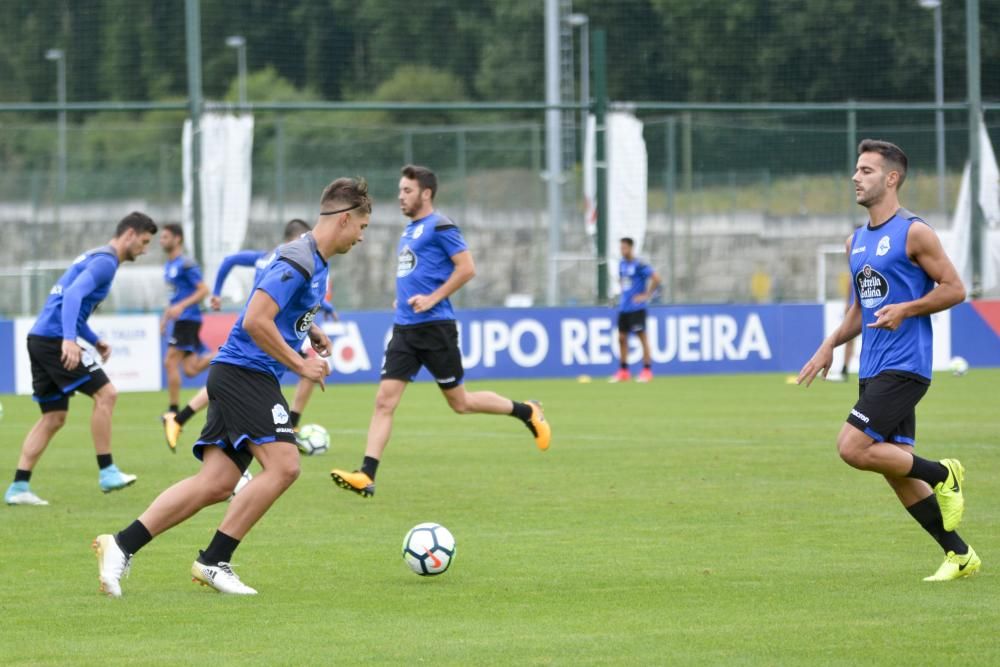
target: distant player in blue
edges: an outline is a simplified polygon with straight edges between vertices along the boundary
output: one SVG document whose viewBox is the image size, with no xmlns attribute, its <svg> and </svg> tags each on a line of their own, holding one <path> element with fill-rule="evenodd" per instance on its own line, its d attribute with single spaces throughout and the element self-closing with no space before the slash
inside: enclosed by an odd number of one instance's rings
<svg viewBox="0 0 1000 667">
<path fill-rule="evenodd" d="M 319 217 L 313 231 L 277 249 L 275 258 L 256 280 L 252 293 L 226 341 L 211 365 L 207 384 L 210 400 L 206 423 L 193 451 L 202 464 L 198 473 L 169 487 L 134 521 L 118 533 L 99 535 L 94 541 L 102 590 L 111 597 L 121 596 L 120 581 L 134 555 L 157 536 L 210 505 L 225 501 L 253 458 L 263 468 L 232 500 L 209 546 L 199 553 L 190 570 L 194 580 L 226 594 L 251 595 L 257 591 L 243 583 L 231 568 L 232 555 L 242 539 L 300 474 L 299 453 L 279 379 L 287 369 L 322 386 L 329 367 L 320 357 L 302 358 L 298 349 L 307 336 L 318 354 L 329 355 L 330 341 L 314 321 L 325 296 L 328 260 L 335 254 L 343 254 L 362 241 L 371 213 L 371 203 L 364 180 L 341 178 L 328 185 L 321 196 Z"/>
<path fill-rule="evenodd" d="M 908 512 L 935 539 L 945 552 L 945 559 L 937 571 L 924 581 L 947 581 L 971 575 L 981 567 L 980 557 L 955 531 L 964 514 L 963 466 L 957 459 L 928 460 L 914 455 L 916 427 L 915 407 L 931 385 L 932 349 L 931 314 L 948 309 L 965 298 L 965 288 L 934 231 L 923 220 L 900 206 L 897 193 L 906 176 L 908 159 L 899 147 L 886 141 L 866 139 L 859 144 L 857 166 L 853 177 L 857 203 L 868 210 L 869 222 L 847 239 L 846 250 L 854 284 L 855 300 L 840 326 L 826 338 L 798 375 L 797 381 L 808 386 L 819 373 L 827 374 L 832 362 L 834 348 L 861 334 L 862 341 L 858 399 L 841 430 L 837 442 L 840 458 L 853 467 L 882 474 Z"/>
<path fill-rule="evenodd" d="M 634 239 L 624 236 L 620 241 L 621 258 L 619 265 L 620 296 L 618 310 L 618 337 L 620 356 L 620 365 L 618 370 L 608 381 L 614 383 L 627 381 L 631 378 L 628 366 L 628 338 L 630 334 L 635 334 L 641 342 L 643 353 L 643 368 L 638 377 L 637 382 L 648 382 L 652 381 L 651 354 L 646 332 L 647 304 L 662 281 L 660 276 L 653 268 L 636 257 L 634 253 Z"/>
<path fill-rule="evenodd" d="M 219 268 L 210 302 L 211 309 L 218 312 L 221 308 L 221 292 L 226 278 L 234 266 L 251 266 L 255 268 L 255 283 L 276 256 L 276 249 L 266 251 L 246 250 L 235 253 L 224 258 Z M 177 443 L 184 424 L 209 403 L 207 388 L 202 388 L 178 413 L 168 412 L 162 416 L 166 443 L 172 452 L 176 452 Z M 313 392 L 316 383 L 301 378 L 297 386 L 290 413 L 292 428 L 297 428 L 303 411 Z M 284 243 L 291 242 L 310 230 L 308 223 L 299 219 L 294 219 L 285 224 Z M 329 300 L 324 299 L 321 304 L 323 312 L 329 317 L 338 318 Z"/>
<path fill-rule="evenodd" d="M 188 377 L 196 376 L 207 368 L 213 356 L 199 338 L 202 321 L 200 305 L 210 291 L 202 278 L 201 269 L 193 259 L 183 254 L 184 239 L 182 226 L 175 224 L 166 224 L 160 236 L 160 245 L 168 257 L 164 270 L 164 278 L 172 291 L 168 308 L 164 311 L 161 322 L 161 332 L 168 335 L 168 345 L 164 362 L 166 372 L 169 406 L 162 419 L 170 413 L 177 414 L 181 385 L 181 370 Z"/>
<path fill-rule="evenodd" d="M 118 393 L 97 360 L 76 342 L 81 338 L 94 347 L 103 362 L 111 356 L 112 348 L 88 326 L 88 319 L 109 293 L 115 274 L 122 262 L 131 261 L 145 253 L 157 227 L 145 213 L 133 212 L 123 218 L 117 225 L 114 238 L 105 245 L 81 254 L 53 286 L 42 311 L 27 337 L 27 347 L 31 364 L 34 398 L 43 414 L 24 440 L 13 482 L 4 495 L 8 505 L 49 505 L 31 491 L 29 484 L 33 469 L 54 436 L 65 424 L 71 396 L 78 390 L 94 399 L 91 430 L 99 468 L 99 485 L 102 491 L 109 492 L 131 485 L 137 476 L 122 473 L 113 462 L 111 451 L 112 415 Z"/>
<path fill-rule="evenodd" d="M 399 184 L 399 202 L 401 211 L 410 221 L 401 234 L 397 249 L 395 314 L 393 330 L 382 362 L 381 379 L 369 428 L 365 455 L 360 469 L 352 472 L 335 468 L 331 473 L 333 480 L 340 487 L 366 497 L 374 495 L 376 471 L 391 433 L 394 413 L 409 382 L 413 381 L 423 366 L 430 372 L 450 407 L 458 414 L 482 413 L 514 416 L 525 424 L 534 436 L 537 447 L 544 451 L 549 447 L 551 431 L 538 401 L 517 402 L 489 391 L 467 392 L 463 384 L 464 372 L 454 311 L 449 298 L 475 275 L 474 262 L 458 226 L 433 208 L 438 184 L 435 174 L 427 167 L 408 165 L 402 168 Z"/>
</svg>

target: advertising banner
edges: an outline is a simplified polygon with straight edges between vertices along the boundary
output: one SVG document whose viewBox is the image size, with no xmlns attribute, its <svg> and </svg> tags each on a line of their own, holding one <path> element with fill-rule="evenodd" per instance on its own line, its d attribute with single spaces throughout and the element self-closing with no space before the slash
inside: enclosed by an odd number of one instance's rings
<svg viewBox="0 0 1000 667">
<path fill-rule="evenodd" d="M 649 308 L 646 324 L 654 375 L 723 373 L 796 372 L 843 316 L 843 304 L 823 304 L 658 306 Z M 616 312 L 611 308 L 589 307 L 582 308 L 476 309 L 461 311 L 458 316 L 460 346 L 468 380 L 503 378 L 549 378 L 610 375 L 617 369 L 619 352 Z M 96 316 L 90 320 L 94 330 L 112 343 L 113 353 L 105 369 L 117 387 L 124 391 L 157 390 L 163 387 L 162 359 L 165 347 L 156 315 L 137 316 Z M 332 342 L 330 383 L 378 382 L 384 350 L 392 331 L 392 314 L 388 312 L 341 313 L 342 320 L 320 322 Z M 961 304 L 932 318 L 935 333 L 934 367 L 945 370 L 952 356 L 964 356 L 972 367 L 1000 366 L 1000 302 L 981 301 Z M 34 320 L 24 318 L 0 325 L 0 392 L 31 393 L 31 375 L 24 340 Z M 234 312 L 205 314 L 201 338 L 214 351 L 224 342 L 237 317 Z M 642 350 L 636 336 L 629 336 L 628 361 L 638 371 Z M 186 388 L 203 387 L 207 372 L 183 381 Z M 289 372 L 282 381 L 292 384 L 298 379 Z M 841 361 L 835 356 L 834 370 L 839 370 Z M 431 379 L 424 371 L 417 379 Z M 850 370 L 857 373 L 856 357 Z"/>
</svg>

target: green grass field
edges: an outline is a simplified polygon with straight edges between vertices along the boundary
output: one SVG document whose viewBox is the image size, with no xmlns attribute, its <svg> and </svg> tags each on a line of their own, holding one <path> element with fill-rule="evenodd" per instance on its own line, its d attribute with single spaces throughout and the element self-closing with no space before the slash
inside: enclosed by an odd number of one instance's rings
<svg viewBox="0 0 1000 667">
<path fill-rule="evenodd" d="M 165 394 L 122 394 L 116 414 L 115 457 L 122 470 L 140 475 L 136 486 L 107 496 L 100 494 L 88 428 L 89 400 L 77 397 L 69 422 L 42 459 L 31 484 L 51 507 L 0 507 L 0 663 L 22 665 L 140 665 L 501 664 L 914 665 L 936 660 L 962 665 L 999 664 L 1000 537 L 995 529 L 1000 511 L 1000 412 L 997 405 L 1000 371 L 974 370 L 963 379 L 941 374 L 919 407 L 918 452 L 928 457 L 958 456 L 967 467 L 967 511 L 961 532 L 983 557 L 983 571 L 971 579 L 945 584 L 923 584 L 943 556 L 876 475 L 851 470 L 835 455 L 834 438 L 857 393 L 854 383 L 795 387 L 779 375 L 658 378 L 652 385 L 579 384 L 573 381 L 477 382 L 469 386 L 543 400 L 555 433 L 551 450 L 540 454 L 522 426 L 510 418 L 452 415 L 432 385 L 412 386 L 403 402 L 372 501 L 335 489 L 327 472 L 333 465 L 355 467 L 360 460 L 374 386 L 332 386 L 316 396 L 303 421 L 323 423 L 334 437 L 330 454 L 304 459 L 302 477 L 249 535 L 234 557 L 238 573 L 261 594 L 252 598 L 225 597 L 191 583 L 187 569 L 209 540 L 225 508 L 213 507 L 158 538 L 135 558 L 120 601 L 99 595 L 91 539 L 126 526 L 165 486 L 195 470 L 197 462 L 185 451 L 172 456 L 162 442 L 157 418 Z M 459 551 L 450 571 L 435 579 L 413 575 L 400 558 L 401 538 L 412 525 L 427 519 L 445 524 L 456 536 Z M 5 476 L 13 474 L 21 439 L 37 415 L 29 399 L 5 395 L 0 434 Z M 203 420 L 199 415 L 182 436 L 190 444 Z"/>
</svg>

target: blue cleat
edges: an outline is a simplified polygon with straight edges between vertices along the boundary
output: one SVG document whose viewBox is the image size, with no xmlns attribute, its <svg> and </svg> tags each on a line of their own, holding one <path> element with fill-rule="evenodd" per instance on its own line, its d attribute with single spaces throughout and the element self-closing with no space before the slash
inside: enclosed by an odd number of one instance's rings
<svg viewBox="0 0 1000 667">
<path fill-rule="evenodd" d="M 29 483 L 25 481 L 12 483 L 5 493 L 4 498 L 7 505 L 24 505 L 45 506 L 50 504 L 36 495 L 30 490 Z"/>
<path fill-rule="evenodd" d="M 136 481 L 137 477 L 134 475 L 123 473 L 119 470 L 115 464 L 109 466 L 100 470 L 99 483 L 101 490 L 106 493 L 124 488 L 131 485 Z"/>
</svg>

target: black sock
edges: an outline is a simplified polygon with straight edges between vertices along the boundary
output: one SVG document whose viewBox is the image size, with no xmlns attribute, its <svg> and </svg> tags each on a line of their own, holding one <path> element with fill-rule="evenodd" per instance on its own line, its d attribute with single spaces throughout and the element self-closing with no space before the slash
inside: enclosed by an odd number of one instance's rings
<svg viewBox="0 0 1000 667">
<path fill-rule="evenodd" d="M 301 413 L 294 411 L 290 411 L 289 414 L 292 428 L 297 428 L 301 417 Z"/>
<path fill-rule="evenodd" d="M 643 368 L 647 370 L 651 370 L 651 364 L 649 363 L 644 363 L 643 366 Z"/>
<path fill-rule="evenodd" d="M 97 463 L 100 469 L 107 468 L 113 464 L 112 455 L 110 454 L 97 454 Z"/>
<path fill-rule="evenodd" d="M 623 370 L 628 370 L 628 366 L 627 362 L 623 362 L 620 362 L 620 369 Z"/>
<path fill-rule="evenodd" d="M 365 456 L 361 467 L 360 471 L 366 474 L 374 482 L 375 477 L 380 460 L 369 456 Z"/>
<path fill-rule="evenodd" d="M 905 477 L 919 479 L 927 483 L 933 488 L 939 483 L 945 481 L 949 473 L 947 467 L 936 461 L 932 461 L 913 455 L 913 462 L 911 470 Z"/>
<path fill-rule="evenodd" d="M 199 554 L 198 561 L 206 565 L 215 565 L 221 562 L 231 563 L 233 553 L 240 543 L 240 541 L 225 534 L 217 530 L 212 540 L 207 548 Z"/>
<path fill-rule="evenodd" d="M 955 531 L 945 532 L 943 525 L 943 521 L 940 508 L 936 496 L 932 494 L 926 498 L 906 508 L 913 518 L 930 534 L 946 553 L 952 551 L 959 555 L 968 554 L 968 546 Z"/>
<path fill-rule="evenodd" d="M 19 468 L 15 470 L 14 483 L 21 482 L 29 482 L 32 474 L 32 470 L 24 470 Z"/>
<path fill-rule="evenodd" d="M 195 411 L 189 406 L 191 405 L 186 405 L 180 412 L 175 415 L 175 422 L 179 425 L 183 426 L 193 415 L 194 417 Z"/>
<path fill-rule="evenodd" d="M 129 555 L 133 555 L 139 550 L 150 542 L 153 538 L 145 526 L 138 519 L 114 536 L 119 547 Z"/>
<path fill-rule="evenodd" d="M 526 423 L 530 420 L 532 413 L 532 407 L 526 403 L 512 401 L 513 407 L 510 414 L 523 421 Z"/>
<path fill-rule="evenodd" d="M 176 414 L 179 410 L 179 408 L 178 404 L 170 404 L 168 408 L 168 412 L 172 412 Z"/>
</svg>

